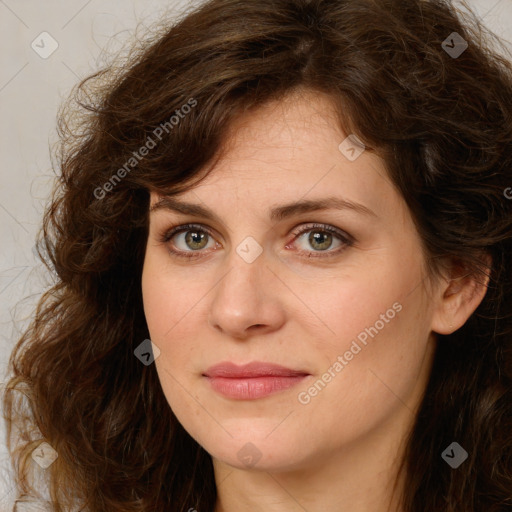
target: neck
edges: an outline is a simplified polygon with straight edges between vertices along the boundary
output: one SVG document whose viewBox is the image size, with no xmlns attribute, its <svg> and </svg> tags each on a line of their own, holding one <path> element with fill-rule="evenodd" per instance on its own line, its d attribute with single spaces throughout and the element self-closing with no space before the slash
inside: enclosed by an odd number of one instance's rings
<svg viewBox="0 0 512 512">
<path fill-rule="evenodd" d="M 358 440 L 357 446 L 345 447 L 337 452 L 318 454 L 314 460 L 305 461 L 301 467 L 280 471 L 273 469 L 245 469 L 235 468 L 215 459 L 213 460 L 217 490 L 217 500 L 214 512 L 277 512 L 334 510 L 344 512 L 402 512 L 400 505 L 400 497 L 403 490 L 403 474 L 398 472 L 403 453 L 403 440 L 412 421 L 411 411 L 404 407 L 402 411 L 402 428 L 397 428 L 397 423 L 382 425 L 379 433 L 373 432 L 364 439 Z"/>
</svg>

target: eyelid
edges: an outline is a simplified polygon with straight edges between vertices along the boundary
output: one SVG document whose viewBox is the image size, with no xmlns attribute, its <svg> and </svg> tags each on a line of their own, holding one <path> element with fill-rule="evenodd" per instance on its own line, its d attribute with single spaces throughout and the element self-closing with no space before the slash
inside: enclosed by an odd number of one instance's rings
<svg viewBox="0 0 512 512">
<path fill-rule="evenodd" d="M 179 224 L 163 231 L 158 237 L 159 242 L 167 246 L 167 249 L 170 254 L 177 257 L 188 259 L 198 258 L 203 256 L 204 251 L 186 251 L 171 249 L 168 245 L 170 240 L 176 235 L 184 232 L 193 231 L 199 231 L 207 233 L 211 238 L 215 240 L 217 246 L 218 244 L 212 230 L 200 224 L 194 223 L 189 223 L 187 224 Z"/>
<path fill-rule="evenodd" d="M 328 224 L 311 222 L 303 222 L 298 226 L 290 231 L 294 238 L 285 245 L 287 247 L 295 242 L 299 237 L 308 232 L 314 230 L 323 231 L 332 234 L 340 240 L 342 247 L 334 250 L 318 251 L 296 250 L 298 254 L 306 253 L 318 258 L 326 258 L 335 256 L 354 244 L 355 238 L 346 232 L 334 226 Z M 193 223 L 179 224 L 163 231 L 158 237 L 161 243 L 166 244 L 177 234 L 184 232 L 196 230 L 206 233 L 215 240 L 217 244 L 216 237 L 213 230 L 203 224 Z M 205 251 L 201 250 L 193 251 L 185 251 L 172 249 L 168 248 L 168 251 L 174 255 L 185 258 L 199 258 L 203 256 Z"/>
<path fill-rule="evenodd" d="M 312 222 L 314 223 L 303 223 L 300 225 L 300 229 L 291 231 L 295 238 L 289 243 L 294 243 L 295 241 L 306 233 L 313 231 L 323 231 L 331 234 L 340 241 L 341 245 L 335 249 L 330 249 L 323 251 L 304 250 L 300 249 L 296 251 L 299 254 L 307 254 L 309 258 L 325 258 L 323 259 L 333 258 L 344 252 L 347 248 L 352 246 L 355 242 L 354 237 L 342 230 L 329 224 Z"/>
<path fill-rule="evenodd" d="M 209 228 L 201 224 L 193 223 L 183 224 L 176 225 L 170 228 L 163 231 L 159 237 L 161 242 L 166 243 L 176 234 L 185 231 L 190 231 L 194 230 L 203 231 L 210 235 L 210 236 L 214 237 L 214 232 Z"/>
<path fill-rule="evenodd" d="M 330 224 L 311 222 L 313 223 L 306 223 L 300 223 L 300 229 L 295 228 L 290 232 L 296 237 L 297 237 L 309 231 L 312 231 L 316 229 L 319 231 L 324 231 L 333 234 L 337 236 L 342 240 L 346 242 L 353 242 L 354 238 L 346 232 L 334 226 L 328 225 Z"/>
</svg>

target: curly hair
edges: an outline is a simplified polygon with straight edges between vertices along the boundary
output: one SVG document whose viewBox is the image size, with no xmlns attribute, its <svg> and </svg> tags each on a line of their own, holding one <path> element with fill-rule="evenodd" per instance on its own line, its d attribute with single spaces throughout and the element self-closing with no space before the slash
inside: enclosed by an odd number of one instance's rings
<svg viewBox="0 0 512 512">
<path fill-rule="evenodd" d="M 71 510 L 78 500 L 81 509 L 93 512 L 158 512 L 214 509 L 216 490 L 211 457 L 180 425 L 164 397 L 154 365 L 144 366 L 134 355 L 135 348 L 149 335 L 142 304 L 141 276 L 147 239 L 150 190 L 168 194 L 184 191 L 200 182 L 217 161 L 234 118 L 300 88 L 327 93 L 333 100 L 340 126 L 384 158 L 390 178 L 405 200 L 418 231 L 431 272 L 439 272 L 441 258 L 450 257 L 472 274 L 491 273 L 486 296 L 464 326 L 450 335 L 439 335 L 432 373 L 413 428 L 406 442 L 406 481 L 402 501 L 405 512 L 503 512 L 512 510 L 512 202 L 504 192 L 512 187 L 512 64 L 492 46 L 500 41 L 469 13 L 464 13 L 448 0 L 209 0 L 146 39 L 121 65 L 112 64 L 78 83 L 59 116 L 58 180 L 43 219 L 37 247 L 56 283 L 42 295 L 32 322 L 13 350 L 9 363 L 10 379 L 2 401 L 11 453 L 21 494 L 29 495 L 35 491 L 29 477 L 32 450 L 45 440 L 59 455 L 46 472 L 55 512 Z M 455 439 L 470 452 L 467 461 L 455 472 L 441 459 L 441 451 Z M 482 253 L 492 256 L 491 268 L 484 269 Z M 455 39 L 468 45 L 454 54 Z"/>
</svg>

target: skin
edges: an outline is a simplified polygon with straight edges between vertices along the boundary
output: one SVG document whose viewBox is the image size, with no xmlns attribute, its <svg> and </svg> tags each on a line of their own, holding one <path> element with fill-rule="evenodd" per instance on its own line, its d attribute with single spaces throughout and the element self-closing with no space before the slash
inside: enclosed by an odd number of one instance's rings
<svg viewBox="0 0 512 512">
<path fill-rule="evenodd" d="M 383 160 L 368 150 L 351 162 L 337 148 L 347 136 L 336 125 L 329 96 L 303 91 L 244 115 L 233 124 L 224 155 L 203 182 L 175 198 L 207 207 L 218 216 L 218 221 L 161 208 L 152 211 L 142 281 L 144 308 L 152 340 L 161 351 L 155 362 L 162 388 L 172 410 L 189 434 L 212 455 L 218 491 L 216 512 L 252 511 L 399 511 L 398 497 L 402 480 L 397 471 L 404 443 L 429 378 L 438 333 L 448 334 L 464 324 L 483 297 L 486 290 L 448 261 L 444 277 L 435 279 L 427 276 L 419 238 L 406 204 L 389 179 Z M 212 390 L 201 374 L 212 365 L 226 360 L 241 364 L 256 360 L 272 362 L 311 373 L 300 385 L 261 399 L 241 401 L 223 397 Z M 358 334 L 373 325 L 397 302 L 402 307 L 354 357 L 306 405 L 298 400 L 299 393 L 308 390 L 347 351 Z M 276 221 L 269 220 L 269 208 L 303 199 L 317 199 L 334 195 L 363 205 L 375 214 L 365 215 L 350 209 L 295 213 L 292 217 Z M 187 245 L 184 232 L 165 243 L 159 237 L 172 227 L 193 222 L 213 232 L 203 244 Z M 328 250 L 308 241 L 308 234 L 325 231 L 307 226 L 314 223 L 335 227 L 353 237 L 353 243 L 345 246 L 334 234 Z M 264 251 L 250 264 L 235 250 L 250 235 Z M 237 455 L 247 442 L 253 445 L 244 449 L 259 460 L 252 467 Z M 169 252 L 170 248 L 202 255 L 191 259 L 180 258 Z M 151 207 L 161 198 L 151 192 Z M 399 484 L 394 496 L 391 490 L 396 476 Z M 294 236 L 294 228 L 303 229 L 305 234 Z"/>
</svg>

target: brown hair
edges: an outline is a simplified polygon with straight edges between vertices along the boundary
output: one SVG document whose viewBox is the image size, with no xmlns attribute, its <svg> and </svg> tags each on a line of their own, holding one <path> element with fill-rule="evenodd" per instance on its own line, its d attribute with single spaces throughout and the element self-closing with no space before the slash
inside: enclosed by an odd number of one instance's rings
<svg viewBox="0 0 512 512">
<path fill-rule="evenodd" d="M 40 300 L 33 322 L 20 339 L 10 359 L 11 378 L 3 401 L 10 439 L 15 425 L 21 440 L 12 452 L 22 495 L 33 493 L 28 476 L 30 452 L 45 439 L 60 455 L 47 471 L 55 511 L 70 510 L 76 498 L 91 512 L 213 511 L 216 495 L 211 456 L 191 438 L 175 418 L 163 394 L 154 365 L 144 366 L 134 355 L 135 348 L 149 335 L 143 312 L 140 281 L 148 230 L 149 191 L 180 192 L 197 183 L 214 164 L 233 118 L 299 88 L 327 93 L 336 105 L 340 126 L 383 156 L 391 178 L 406 201 L 424 244 L 425 257 L 434 273 L 441 258 L 452 257 L 471 272 L 482 272 L 481 252 L 492 255 L 489 287 L 481 304 L 463 327 L 439 340 L 431 377 L 407 446 L 404 510 L 408 512 L 503 512 L 512 510 L 512 203 L 503 192 L 512 185 L 512 65 L 491 47 L 492 36 L 472 16 L 465 19 L 448 0 L 211 0 L 146 41 L 122 66 L 105 69 L 81 82 L 76 89 L 77 108 L 67 106 L 60 116 L 59 180 L 44 219 L 39 243 L 56 281 Z M 454 440 L 467 450 L 469 458 L 455 471 L 440 456 Z M 469 46 L 456 57 L 443 42 L 456 32 Z M 156 144 L 141 159 L 130 161 L 150 139 Z"/>
</svg>

